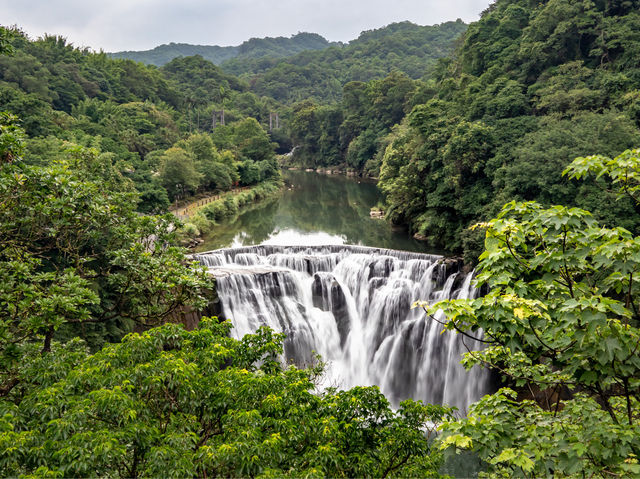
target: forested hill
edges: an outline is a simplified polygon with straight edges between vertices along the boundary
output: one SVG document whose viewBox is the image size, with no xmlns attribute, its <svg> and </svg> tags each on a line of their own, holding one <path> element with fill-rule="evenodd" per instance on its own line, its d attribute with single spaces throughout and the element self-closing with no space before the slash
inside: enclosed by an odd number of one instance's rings
<svg viewBox="0 0 640 479">
<path fill-rule="evenodd" d="M 546 204 L 563 204 L 584 207 L 606 222 L 637 230 L 638 222 L 629 202 L 615 202 L 595 185 L 572 182 L 561 174 L 573 158 L 590 154 L 614 156 L 640 143 L 640 1 L 576 2 L 572 0 L 497 0 L 468 30 L 454 60 L 442 61 L 430 87 L 431 94 L 411 112 L 396 132 L 383 158 L 380 185 L 387 195 L 392 220 L 410 223 L 415 231 L 442 245 L 462 247 L 464 240 L 469 247 L 474 241 L 467 226 L 496 214 L 504 203 L 511 200 L 536 200 Z"/>
<path fill-rule="evenodd" d="M 329 42 L 320 35 L 312 33 L 299 33 L 288 38 L 281 37 L 253 38 L 237 46 L 229 46 L 225 47 L 179 43 L 164 44 L 147 51 L 123 51 L 108 54 L 113 58 L 129 59 L 147 64 L 159 66 L 165 65 L 175 58 L 199 55 L 217 65 L 227 60 L 235 58 L 260 58 L 264 57 L 279 58 L 291 56 L 303 51 L 314 50 L 321 50 L 336 44 Z"/>
<path fill-rule="evenodd" d="M 460 20 L 431 26 L 421 26 L 408 22 L 395 23 L 382 28 L 363 32 L 358 38 L 345 45 L 337 45 L 318 51 L 306 51 L 292 57 L 279 59 L 266 56 L 262 58 L 235 58 L 220 65 L 227 72 L 242 76 L 248 79 L 255 94 L 268 96 L 283 102 L 293 102 L 311 98 L 323 103 L 335 102 L 341 98 L 343 85 L 351 81 L 367 81 L 384 77 L 393 71 L 400 71 L 415 79 L 422 78 L 437 60 L 453 53 L 456 41 L 468 26 Z"/>
<path fill-rule="evenodd" d="M 25 163 L 47 165 L 67 159 L 70 154 L 99 160 L 115 167 L 137 194 L 136 210 L 146 213 L 166 211 L 170 202 L 198 193 L 229 190 L 233 184 L 252 185 L 278 175 L 273 142 L 266 131 L 269 115 L 276 107 L 271 99 L 260 99 L 248 91 L 248 85 L 199 56 L 178 58 L 161 68 L 145 65 L 128 60 L 112 59 L 105 54 L 75 48 L 62 37 L 48 36 L 33 40 L 15 28 L 6 38 L 12 55 L 0 55 L 0 109 L 18 117 L 13 119 L 0 115 L 0 121 L 17 124 L 25 131 Z M 224 109 L 225 123 L 213 130 L 213 114 Z"/>
</svg>

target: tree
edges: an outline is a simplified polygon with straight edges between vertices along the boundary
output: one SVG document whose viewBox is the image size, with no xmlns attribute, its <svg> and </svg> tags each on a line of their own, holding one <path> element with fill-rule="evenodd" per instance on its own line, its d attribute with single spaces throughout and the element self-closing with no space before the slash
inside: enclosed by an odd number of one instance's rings
<svg viewBox="0 0 640 479">
<path fill-rule="evenodd" d="M 186 151 L 178 147 L 173 147 L 165 151 L 161 161 L 160 174 L 163 184 L 172 199 L 180 198 L 193 193 L 197 190 L 202 179 L 202 174 L 198 172 L 193 157 Z"/>
<path fill-rule="evenodd" d="M 201 183 L 203 187 L 212 190 L 226 190 L 230 189 L 234 182 L 238 180 L 238 173 L 233 161 L 229 161 L 228 157 L 230 152 L 226 151 L 226 157 L 217 151 L 209 134 L 195 134 L 176 145 L 182 147 L 190 153 L 195 161 L 196 167 L 202 178 Z"/>
<path fill-rule="evenodd" d="M 120 344 L 109 345 L 92 356 L 85 356 L 78 341 L 54 348 L 47 363 L 33 362 L 29 371 L 39 380 L 18 405 L 0 400 L 0 472 L 5 476 L 34 475 L 86 477 L 90 476 L 135 477 L 163 476 L 176 477 L 367 477 L 406 476 L 437 477 L 443 458 L 432 448 L 435 426 L 451 413 L 447 408 L 405 400 L 395 412 L 376 387 L 361 387 L 346 391 L 312 392 L 320 366 L 306 370 L 283 367 L 277 356 L 282 353 L 282 335 L 263 329 L 238 341 L 229 336 L 230 324 L 205 319 L 197 330 L 188 332 L 177 325 L 168 325 L 125 337 Z"/>
<path fill-rule="evenodd" d="M 440 308 L 446 315 L 445 328 L 457 331 L 466 338 L 479 336 L 484 331 L 485 350 L 466 354 L 465 366 L 485 365 L 499 370 L 509 386 L 473 405 L 467 418 L 446 423 L 443 447 L 454 446 L 474 449 L 489 465 L 490 471 L 505 475 L 591 477 L 636 477 L 640 472 L 640 354 L 640 239 L 623 228 L 604 228 L 585 210 L 560 206 L 545 208 L 534 202 L 510 202 L 497 218 L 479 226 L 486 228 L 485 252 L 481 255 L 476 285 L 490 289 L 484 297 L 474 300 L 451 300 L 428 307 L 431 314 Z M 640 173 L 640 150 L 627 151 L 613 160 L 599 156 L 576 159 L 565 173 L 574 178 L 581 178 L 589 174 L 610 178 L 620 196 L 630 196 L 636 201 L 637 178 Z"/>
<path fill-rule="evenodd" d="M 110 340 L 117 340 L 135 327 L 145 328 L 166 322 L 186 307 L 203 308 L 206 304 L 205 294 L 213 284 L 207 275 L 187 262 L 182 249 L 175 247 L 175 219 L 170 214 L 162 217 L 140 216 L 135 211 L 137 197 L 131 183 L 112 165 L 110 156 L 98 155 L 96 151 L 71 145 L 66 159 L 44 167 L 27 165 L 19 158 L 0 165 L 0 302 L 0 397 L 21 395 L 26 373 L 25 367 L 33 354 L 50 352 L 55 338 L 62 340 L 77 336 L 83 337 L 94 348 Z M 8 138 L 3 134 L 0 144 L 7 144 Z"/>
<path fill-rule="evenodd" d="M 597 179 L 606 178 L 610 186 L 607 190 L 615 195 L 617 200 L 630 199 L 636 208 L 636 213 L 640 213 L 640 149 L 626 151 L 612 159 L 602 155 L 597 155 L 577 158 L 565 171 L 565 175 L 573 179 L 584 179 L 590 177 Z"/>
<path fill-rule="evenodd" d="M 24 149 L 25 133 L 18 125 L 18 118 L 14 115 L 4 111 L 0 113 L 0 164 L 10 162 L 21 157 Z"/>
<path fill-rule="evenodd" d="M 451 251 L 462 251 L 469 258 L 483 246 L 465 231 L 469 225 L 494 217 L 509 200 L 536 201 L 545 206 L 569 202 L 591 211 L 605 226 L 619 225 L 636 232 L 639 218 L 629 219 L 630 204 L 621 202 L 612 207 L 608 195 L 601 195 L 591 181 L 577 185 L 560 176 L 566 164 L 586 150 L 613 157 L 639 143 L 637 90 L 640 85 L 638 63 L 632 61 L 638 50 L 638 32 L 630 26 L 639 20 L 637 0 L 620 2 L 552 0 L 537 3 L 526 0 L 497 0 L 468 28 L 453 59 L 441 61 L 430 73 L 431 80 L 416 89 L 405 105 L 414 109 L 402 122 L 401 135 L 394 135 L 392 154 L 383 159 L 379 184 L 386 194 L 386 209 L 394 220 L 401 220 L 436 246 Z M 352 91 L 344 97 L 352 103 L 355 98 Z M 411 184 L 411 196 L 403 194 Z M 378 116 L 385 117 L 383 108 Z"/>
<path fill-rule="evenodd" d="M 233 126 L 233 132 L 235 143 L 237 146 L 239 158 L 255 161 L 270 160 L 274 158 L 274 145 L 270 140 L 268 135 L 254 118 L 247 118 Z"/>
<path fill-rule="evenodd" d="M 0 27 L 0 55 L 12 54 L 14 50 L 10 42 L 12 35 L 10 31 L 3 27 Z"/>
</svg>

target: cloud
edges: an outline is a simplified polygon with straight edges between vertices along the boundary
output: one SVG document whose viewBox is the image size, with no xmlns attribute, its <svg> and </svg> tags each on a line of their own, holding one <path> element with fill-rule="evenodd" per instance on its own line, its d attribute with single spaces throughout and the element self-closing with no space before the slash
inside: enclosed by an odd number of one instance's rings
<svg viewBox="0 0 640 479">
<path fill-rule="evenodd" d="M 0 21 L 5 25 L 16 24 L 34 37 L 46 33 L 63 35 L 76 45 L 111 51 L 148 49 L 163 43 L 176 42 L 212 45 L 236 45 L 251 37 L 288 36 L 303 31 L 318 33 L 331 40 L 347 41 L 356 38 L 361 31 L 381 27 L 393 22 L 407 20 L 423 25 L 439 23 L 460 18 L 468 22 L 476 20 L 481 12 L 489 5 L 490 0 L 351 0 L 219 0 L 117 0 L 22 0 L 18 1 L 0 0 Z"/>
</svg>

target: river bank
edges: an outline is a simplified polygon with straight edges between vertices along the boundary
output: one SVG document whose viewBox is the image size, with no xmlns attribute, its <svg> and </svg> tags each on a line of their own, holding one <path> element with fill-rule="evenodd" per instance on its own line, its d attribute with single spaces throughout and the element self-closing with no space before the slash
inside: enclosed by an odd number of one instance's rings
<svg viewBox="0 0 640 479">
<path fill-rule="evenodd" d="M 226 196 L 234 194 L 238 194 L 252 187 L 239 187 L 237 188 L 232 188 L 231 190 L 213 194 L 206 194 L 194 197 L 187 201 L 184 201 L 175 206 L 170 207 L 169 211 L 179 218 L 184 221 L 188 219 L 192 215 L 196 214 L 200 207 L 204 206 L 212 202 L 223 198 Z"/>
<path fill-rule="evenodd" d="M 377 182 L 379 178 L 360 174 L 362 173 L 353 169 L 336 166 L 332 167 L 320 168 L 309 168 L 293 166 L 283 167 L 288 171 L 303 171 L 309 173 L 315 172 L 316 173 L 330 175 L 341 175 L 346 176 L 352 178 L 358 178 L 367 181 L 373 182 Z"/>
<path fill-rule="evenodd" d="M 183 216 L 175 215 L 185 222 L 179 232 L 183 245 L 190 248 L 194 248 L 203 243 L 202 236 L 207 235 L 222 221 L 231 219 L 257 203 L 267 199 L 276 197 L 281 193 L 284 183 L 280 178 L 276 180 L 266 181 L 251 187 L 233 190 L 224 194 L 214 197 L 197 201 L 181 210 Z"/>
</svg>

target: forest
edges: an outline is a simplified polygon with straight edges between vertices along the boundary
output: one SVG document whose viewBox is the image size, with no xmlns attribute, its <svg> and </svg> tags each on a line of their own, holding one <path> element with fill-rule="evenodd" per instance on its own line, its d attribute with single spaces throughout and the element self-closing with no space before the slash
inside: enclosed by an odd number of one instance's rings
<svg viewBox="0 0 640 479">
<path fill-rule="evenodd" d="M 367 32 L 347 44 L 330 44 L 315 34 L 249 41 L 229 52 L 174 44 L 153 50 L 142 63 L 126 58 L 75 47 L 61 36 L 32 39 L 17 27 L 0 27 L 0 474 L 9 477 L 446 477 L 451 458 L 477 457 L 480 477 L 640 477 L 640 53 L 640 0 L 496 0 L 469 26 L 458 20 L 424 28 L 405 21 Z M 207 315 L 215 298 L 215 280 L 180 246 L 184 236 L 204 233 L 240 209 L 281 190 L 281 167 L 333 168 L 379 179 L 387 222 L 402 226 L 431 245 L 462 256 L 474 268 L 482 297 L 415 304 L 445 329 L 485 346 L 460 358 L 465 367 L 485 367 L 499 376 L 499 386 L 462 414 L 451 407 L 407 400 L 394 407 L 376 386 L 317 390 L 325 365 L 321 358 L 303 370 L 281 362 L 286 337 L 265 327 L 241 339 L 230 338 L 230 322 L 204 317 L 192 331 L 180 324 L 191 310 Z M 181 202 L 248 187 L 204 208 L 185 225 L 168 211 Z M 268 124 L 273 113 L 281 115 L 280 129 Z"/>
<path fill-rule="evenodd" d="M 639 75 L 637 57 L 639 37 L 635 28 L 639 13 L 634 2 L 545 2 L 540 5 L 524 2 L 494 2 L 478 22 L 470 26 L 454 56 L 439 61 L 426 76 L 416 81 L 398 71 L 383 79 L 345 84 L 340 103 L 325 106 L 311 103 L 295 105 L 291 128 L 301 165 L 341 166 L 378 177 L 387 199 L 387 217 L 394 222 L 404 224 L 436 246 L 465 252 L 468 259 L 477 258 L 482 249 L 482 235 L 470 232 L 467 227 L 495 216 L 505 202 L 512 200 L 538 200 L 549 205 L 571 203 L 591 210 L 609 225 L 619 224 L 632 229 L 637 226 L 632 201 L 611 202 L 612 196 L 602 196 L 600 187 L 589 182 L 577 183 L 561 176 L 562 169 L 577 156 L 595 153 L 613 156 L 638 145 L 638 103 Z"/>
</svg>

